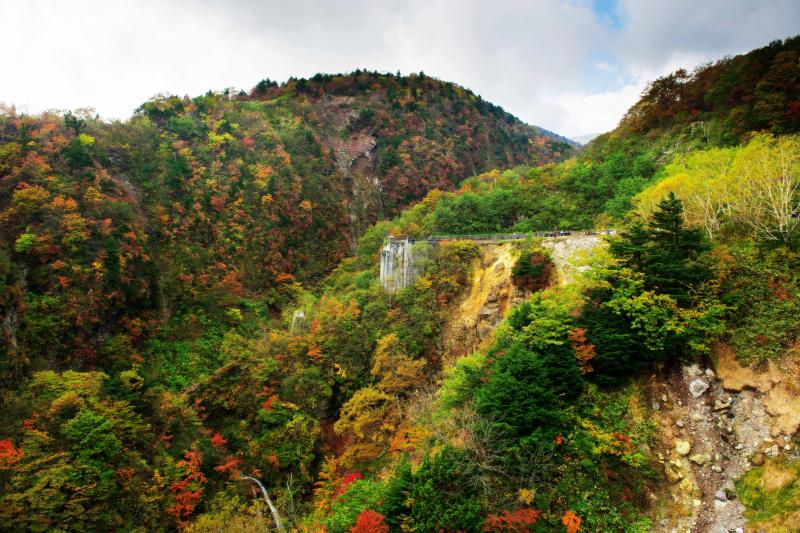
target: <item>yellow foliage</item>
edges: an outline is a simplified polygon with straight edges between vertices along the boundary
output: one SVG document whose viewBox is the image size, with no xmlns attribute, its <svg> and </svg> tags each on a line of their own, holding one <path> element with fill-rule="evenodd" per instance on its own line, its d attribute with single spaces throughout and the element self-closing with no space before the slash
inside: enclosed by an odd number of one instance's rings
<svg viewBox="0 0 800 533">
<path fill-rule="evenodd" d="M 396 334 L 392 333 L 380 338 L 377 344 L 373 366 L 371 370 L 372 375 L 381 378 L 377 386 L 380 390 L 397 395 L 404 393 L 417 386 L 424 378 L 423 368 L 426 362 L 419 360 L 414 360 L 402 352 L 399 339 Z"/>
<path fill-rule="evenodd" d="M 535 494 L 535 490 L 525 488 L 521 488 L 518 492 L 517 499 L 518 502 L 527 505 L 531 505 L 533 501 Z"/>
</svg>

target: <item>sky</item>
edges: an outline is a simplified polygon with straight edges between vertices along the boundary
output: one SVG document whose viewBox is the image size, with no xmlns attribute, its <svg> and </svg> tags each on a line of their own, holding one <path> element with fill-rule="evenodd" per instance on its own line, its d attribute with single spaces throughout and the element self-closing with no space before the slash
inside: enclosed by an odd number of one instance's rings
<svg viewBox="0 0 800 533">
<path fill-rule="evenodd" d="M 105 119 L 127 119 L 140 104 L 159 93 L 193 96 L 230 87 L 248 90 L 264 77 L 283 82 L 290 77 L 307 77 L 319 72 L 348 72 L 358 68 L 407 74 L 418 71 L 465 86 L 527 122 L 570 137 L 613 129 L 650 80 L 681 67 L 690 69 L 702 63 L 743 52 L 800 33 L 800 0 L 429 0 L 388 1 L 373 0 L 0 0 L 0 101 L 26 113 L 92 107 Z"/>
</svg>

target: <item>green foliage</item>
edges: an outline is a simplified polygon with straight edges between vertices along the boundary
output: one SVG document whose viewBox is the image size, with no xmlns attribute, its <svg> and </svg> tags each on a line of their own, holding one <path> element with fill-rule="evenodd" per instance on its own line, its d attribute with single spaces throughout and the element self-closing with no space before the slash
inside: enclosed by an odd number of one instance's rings
<svg viewBox="0 0 800 533">
<path fill-rule="evenodd" d="M 326 530 L 332 533 L 347 533 L 355 523 L 358 516 L 362 511 L 369 509 L 376 509 L 381 510 L 381 503 L 383 496 L 384 486 L 379 482 L 361 479 L 348 484 L 346 491 L 337 497 L 331 507 L 331 512 L 325 523 Z"/>
<path fill-rule="evenodd" d="M 770 460 L 763 466 L 754 468 L 745 473 L 743 477 L 736 482 L 736 494 L 746 508 L 745 515 L 753 526 L 771 531 L 788 533 L 800 525 L 800 518 L 797 514 L 798 505 L 800 505 L 800 464 L 790 462 L 786 463 Z"/>
<path fill-rule="evenodd" d="M 476 531 L 480 530 L 485 518 L 485 512 L 480 502 L 476 488 L 468 482 L 476 473 L 462 451 L 447 447 L 438 453 L 425 459 L 417 470 L 411 473 L 407 465 L 401 465 L 396 474 L 396 478 L 387 487 L 383 504 L 380 509 L 390 527 L 402 523 L 413 530 L 422 531 Z"/>
<path fill-rule="evenodd" d="M 35 246 L 38 240 L 36 235 L 31 233 L 24 233 L 15 241 L 14 246 L 14 250 L 19 253 L 26 253 L 32 250 Z"/>
<path fill-rule="evenodd" d="M 611 251 L 624 267 L 643 273 L 646 288 L 669 296 L 681 305 L 686 307 L 690 302 L 690 289 L 698 287 L 711 277 L 711 271 L 703 254 L 710 248 L 699 229 L 684 228 L 683 203 L 671 192 L 660 203 L 645 227 L 635 223 L 629 232 L 624 232 L 619 239 L 611 243 Z"/>
<path fill-rule="evenodd" d="M 564 428 L 565 420 L 561 410 L 565 403 L 579 395 L 585 384 L 576 363 L 574 351 L 566 336 L 570 328 L 569 308 L 565 302 L 556 302 L 537 293 L 533 298 L 513 311 L 508 321 L 512 329 L 499 339 L 488 355 L 488 379 L 475 392 L 477 411 L 492 420 L 496 426 L 513 437 L 527 442 L 538 443 L 549 441 Z"/>
<path fill-rule="evenodd" d="M 800 335 L 796 318 L 800 312 L 800 278 L 795 267 L 798 261 L 798 253 L 784 248 L 765 250 L 747 244 L 728 248 L 722 254 L 722 265 L 719 300 L 730 308 L 727 323 L 727 333 L 739 359 L 743 364 L 753 365 L 763 363 L 780 355 L 791 349 Z"/>
<path fill-rule="evenodd" d="M 533 292 L 547 287 L 551 282 L 552 273 L 554 266 L 550 257 L 544 250 L 524 250 L 517 259 L 512 270 L 512 276 L 514 284 L 518 287 Z"/>
</svg>

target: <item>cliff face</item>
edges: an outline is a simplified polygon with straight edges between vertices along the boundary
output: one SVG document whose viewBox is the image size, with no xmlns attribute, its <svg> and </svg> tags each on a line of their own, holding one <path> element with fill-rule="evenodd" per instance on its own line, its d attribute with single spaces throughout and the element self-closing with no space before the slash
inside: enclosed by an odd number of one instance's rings
<svg viewBox="0 0 800 533">
<path fill-rule="evenodd" d="M 459 357 L 474 352 L 504 318 L 512 305 L 524 296 L 513 284 L 511 274 L 518 252 L 511 243 L 481 245 L 481 257 L 475 261 L 471 283 L 466 293 L 445 327 L 442 340 L 443 362 L 447 365 Z"/>
<path fill-rule="evenodd" d="M 479 348 L 484 340 L 490 337 L 496 326 L 504 319 L 511 308 L 525 298 L 526 294 L 515 286 L 512 279 L 512 271 L 519 254 L 519 248 L 512 242 L 478 242 L 481 250 L 481 257 L 475 261 L 470 287 L 445 328 L 441 347 L 445 364 L 450 363 L 459 357 L 473 352 Z M 552 260 L 555 266 L 553 283 L 564 285 L 574 280 L 577 274 L 589 267 L 581 266 L 592 251 L 603 245 L 600 237 L 596 235 L 576 235 L 554 239 L 545 239 L 541 246 L 550 250 Z"/>
</svg>

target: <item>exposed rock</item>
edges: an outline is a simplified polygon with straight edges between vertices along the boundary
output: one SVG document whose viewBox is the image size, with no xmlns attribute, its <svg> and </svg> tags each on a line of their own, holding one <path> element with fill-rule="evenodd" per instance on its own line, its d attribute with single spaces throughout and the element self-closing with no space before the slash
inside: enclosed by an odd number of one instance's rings
<svg viewBox="0 0 800 533">
<path fill-rule="evenodd" d="M 684 456 L 688 455 L 691 450 L 691 444 L 687 441 L 679 440 L 675 440 L 675 450 L 679 455 Z"/>
<path fill-rule="evenodd" d="M 696 379 L 691 382 L 690 383 L 688 388 L 690 393 L 694 398 L 698 398 L 704 394 L 709 388 L 709 384 L 704 381 L 700 379 Z"/>
<path fill-rule="evenodd" d="M 690 456 L 689 460 L 701 466 L 706 463 L 710 460 L 710 456 L 705 453 L 698 453 Z"/>
<path fill-rule="evenodd" d="M 739 364 L 732 349 L 728 345 L 721 344 L 714 349 L 717 357 L 717 372 L 725 390 L 738 392 L 747 389 L 757 390 L 764 395 L 763 401 L 767 412 L 772 418 L 771 435 L 785 434 L 790 435 L 800 430 L 800 410 L 796 407 L 800 401 L 798 387 L 790 385 L 800 380 L 800 366 L 797 361 L 797 356 L 788 355 L 782 358 L 768 361 L 765 369 L 755 369 L 751 367 L 744 367 Z"/>
<path fill-rule="evenodd" d="M 730 408 L 732 403 L 732 401 L 730 398 L 726 401 L 720 400 L 715 400 L 714 405 L 713 407 L 714 411 L 719 411 L 726 410 Z"/>
<path fill-rule="evenodd" d="M 685 425 L 683 421 L 679 419 L 675 423 L 676 426 L 680 428 L 683 428 Z"/>
<path fill-rule="evenodd" d="M 688 478 L 683 478 L 679 484 L 679 489 L 685 493 L 690 495 L 694 493 L 695 487 L 694 483 Z"/>
<path fill-rule="evenodd" d="M 480 319 L 485 320 L 496 316 L 500 314 L 500 308 L 499 304 L 492 304 L 488 303 L 480 309 L 479 314 Z"/>
<path fill-rule="evenodd" d="M 720 489 L 716 491 L 715 496 L 716 499 L 724 502 L 728 500 L 727 495 L 727 494 L 724 489 Z"/>
<path fill-rule="evenodd" d="M 769 457 L 777 457 L 779 454 L 779 448 L 777 444 L 774 445 L 769 447 L 764 451 L 765 455 Z"/>
<path fill-rule="evenodd" d="M 721 473 L 723 472 L 723 468 L 718 465 L 713 465 L 711 468 L 713 469 L 711 470 L 717 473 Z"/>
<path fill-rule="evenodd" d="M 685 477 L 681 467 L 680 463 L 676 461 L 670 461 L 664 464 L 664 469 L 665 475 L 667 479 L 670 483 L 676 483 Z"/>
</svg>

